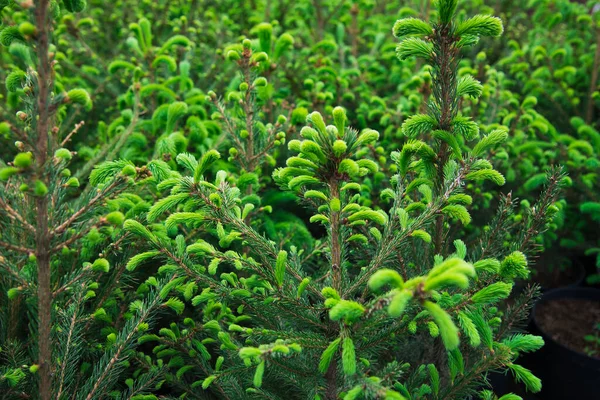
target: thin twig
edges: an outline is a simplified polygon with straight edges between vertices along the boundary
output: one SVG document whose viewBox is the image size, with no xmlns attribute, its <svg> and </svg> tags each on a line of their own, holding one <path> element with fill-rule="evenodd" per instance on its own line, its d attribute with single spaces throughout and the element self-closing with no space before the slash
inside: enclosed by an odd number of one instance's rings
<svg viewBox="0 0 600 400">
<path fill-rule="evenodd" d="M 54 246 L 51 251 L 54 253 L 65 247 L 67 247 L 73 243 L 86 235 L 93 229 L 98 227 L 98 225 L 96 224 L 92 224 L 87 227 L 88 228 L 81 229 L 76 234 L 72 236 L 68 239 Z"/>
<path fill-rule="evenodd" d="M 65 145 L 71 138 L 73 135 L 79 131 L 79 129 L 85 125 L 85 121 L 81 120 L 83 121 L 81 121 L 75 125 L 74 129 L 69 133 L 61 143 L 60 145 L 61 147 Z"/>
<path fill-rule="evenodd" d="M 62 361 L 61 371 L 60 375 L 59 388 L 56 398 L 60 399 L 63 390 L 66 370 L 66 367 L 68 363 L 68 355 L 71 348 L 71 341 L 75 327 L 77 319 L 77 312 L 74 312 L 72 317 L 66 344 L 65 345 L 66 353 Z M 84 289 L 84 287 L 81 288 Z"/>
<path fill-rule="evenodd" d="M 7 248 L 5 249 L 21 252 L 27 254 L 33 253 L 35 251 L 32 249 L 21 246 L 14 245 L 6 242 L 0 241 L 0 247 Z"/>
<path fill-rule="evenodd" d="M 4 209 L 7 213 L 9 217 L 10 218 L 19 222 L 28 230 L 31 232 L 35 232 L 35 228 L 29 223 L 25 220 L 26 219 L 22 216 L 4 201 L 0 199 L 0 208 Z"/>
<path fill-rule="evenodd" d="M 80 209 L 76 212 L 70 217 L 56 228 L 49 233 L 53 236 L 60 234 L 70 227 L 78 218 L 92 207 L 101 200 L 103 200 L 108 192 L 114 188 L 119 182 L 116 180 L 106 188 L 100 192 Z"/>
</svg>

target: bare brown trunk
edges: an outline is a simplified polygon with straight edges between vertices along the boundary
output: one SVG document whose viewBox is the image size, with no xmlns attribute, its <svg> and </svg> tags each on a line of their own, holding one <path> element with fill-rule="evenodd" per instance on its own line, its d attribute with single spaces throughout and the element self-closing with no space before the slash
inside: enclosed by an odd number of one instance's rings
<svg viewBox="0 0 600 400">
<path fill-rule="evenodd" d="M 360 35 L 359 31 L 358 20 L 359 9 L 358 4 L 353 4 L 351 11 L 352 18 L 351 29 L 351 51 L 354 58 L 358 58 L 359 54 L 359 39 Z"/>
<path fill-rule="evenodd" d="M 324 35 L 325 23 L 325 17 L 323 14 L 323 7 L 319 0 L 313 0 L 313 6 L 315 10 L 316 16 L 316 24 L 317 22 L 316 30 L 314 33 L 315 39 L 317 42 L 322 40 Z"/>
<path fill-rule="evenodd" d="M 44 196 L 36 199 L 37 214 L 36 219 L 36 252 L 38 268 L 38 319 L 39 393 L 40 400 L 50 400 L 52 395 L 51 374 L 52 365 L 51 332 L 52 293 L 51 288 L 50 253 L 50 235 L 48 227 L 48 198 Z M 37 0 L 36 5 L 36 23 L 39 34 L 37 42 L 38 71 L 37 125 L 36 158 L 37 178 L 46 184 L 45 164 L 47 160 L 50 120 L 48 103 L 51 84 L 51 67 L 48 53 L 49 43 L 49 37 L 48 0 Z"/>
<path fill-rule="evenodd" d="M 47 219 L 47 202 L 45 198 L 37 199 L 37 213 L 38 211 L 36 242 L 37 246 L 38 278 L 38 324 L 39 338 L 38 342 L 39 348 L 39 371 L 40 377 L 39 386 L 40 398 L 43 400 L 51 400 L 51 370 L 52 366 L 51 353 L 51 311 L 52 293 L 51 295 L 49 241 Z"/>
<path fill-rule="evenodd" d="M 332 286 L 338 293 L 342 293 L 342 268 L 341 264 L 342 260 L 342 249 L 340 239 L 341 227 L 340 212 L 332 210 L 330 216 L 331 232 L 330 230 L 331 240 Z M 330 400 L 334 400 L 338 398 L 337 377 L 337 363 L 334 359 L 329 366 L 325 376 L 327 381 L 326 394 L 326 399 Z M 331 199 L 339 199 L 340 195 L 339 184 L 338 178 L 334 176 L 329 182 Z M 338 337 L 339 333 L 339 326 L 332 324 L 333 337 Z"/>
<path fill-rule="evenodd" d="M 331 363 L 327 371 L 325 376 L 327 381 L 326 396 L 326 400 L 335 400 L 338 398 L 337 393 L 337 364 L 334 359 Z"/>
<path fill-rule="evenodd" d="M 593 95 L 597 88 L 600 65 L 600 29 L 598 29 L 596 33 L 596 47 L 591 80 L 587 106 L 586 117 L 586 123 L 591 124 L 593 120 L 594 108 L 594 100 Z"/>
<path fill-rule="evenodd" d="M 333 287 L 339 293 L 341 290 L 341 258 L 340 227 L 340 211 L 332 211 L 330 216 L 331 230 L 331 252 Z M 339 199 L 339 193 L 338 182 L 334 178 L 333 182 L 330 184 L 331 198 L 334 199 Z"/>
<path fill-rule="evenodd" d="M 439 57 L 439 74 L 436 78 L 434 85 L 439 85 L 441 89 L 438 100 L 440 111 L 439 129 L 452 132 L 452 121 L 457 113 L 453 103 L 453 95 L 452 90 L 456 88 L 456 84 L 453 80 L 453 62 L 456 50 L 450 36 L 450 25 L 441 26 L 440 34 Z M 437 174 L 435 183 L 438 193 L 442 193 L 444 189 L 444 168 L 449 156 L 449 147 L 445 141 L 440 146 L 437 156 Z M 444 218 L 443 214 L 439 214 L 436 219 L 435 236 L 435 250 L 436 254 L 441 254 L 443 249 L 444 227 Z"/>
</svg>

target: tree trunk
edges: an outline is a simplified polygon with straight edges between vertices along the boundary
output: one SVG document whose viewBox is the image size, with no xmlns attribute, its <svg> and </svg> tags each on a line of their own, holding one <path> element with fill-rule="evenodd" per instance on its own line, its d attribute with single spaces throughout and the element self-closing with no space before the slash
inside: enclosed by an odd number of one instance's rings
<svg viewBox="0 0 600 400">
<path fill-rule="evenodd" d="M 51 371 L 52 365 L 51 330 L 52 322 L 51 318 L 52 308 L 51 274 L 50 267 L 50 233 L 48 227 L 48 200 L 45 195 L 36 199 L 36 251 L 38 270 L 38 341 L 39 373 L 39 397 L 43 400 L 50 400 L 52 395 Z M 35 5 L 36 25 L 39 33 L 37 43 L 38 69 L 37 124 L 36 157 L 36 175 L 39 180 L 48 186 L 45 167 L 48 156 L 48 147 L 50 120 L 48 100 L 52 84 L 51 67 L 48 54 L 49 42 L 49 26 L 50 22 L 48 16 L 49 0 L 38 0 Z"/>
</svg>

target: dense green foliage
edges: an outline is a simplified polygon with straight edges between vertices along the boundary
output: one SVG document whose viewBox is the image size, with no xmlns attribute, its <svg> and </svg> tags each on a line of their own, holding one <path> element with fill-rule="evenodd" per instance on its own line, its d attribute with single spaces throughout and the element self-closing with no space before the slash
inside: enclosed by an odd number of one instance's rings
<svg viewBox="0 0 600 400">
<path fill-rule="evenodd" d="M 568 265 L 567 253 L 600 256 L 597 231 L 600 220 L 600 81 L 600 9 L 566 0 L 533 0 L 522 6 L 509 1 L 451 0 L 397 2 L 366 0 L 142 0 L 114 0 L 109 7 L 101 0 L 0 0 L 0 79 L 0 226 L 0 389 L 6 398 L 147 400 L 161 398 L 237 399 L 519 399 L 515 394 L 491 392 L 487 375 L 497 371 L 509 373 L 529 391 L 539 392 L 542 382 L 519 363 L 519 354 L 540 349 L 544 340 L 521 330 L 538 292 L 535 286 L 512 294 L 514 285 L 529 280 L 536 258 L 554 260 L 536 265 L 537 270 Z"/>
</svg>

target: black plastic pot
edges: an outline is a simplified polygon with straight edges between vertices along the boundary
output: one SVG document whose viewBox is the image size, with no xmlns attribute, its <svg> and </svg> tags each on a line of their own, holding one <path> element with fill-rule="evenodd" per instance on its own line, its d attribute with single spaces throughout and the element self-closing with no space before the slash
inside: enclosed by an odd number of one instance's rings
<svg viewBox="0 0 600 400">
<path fill-rule="evenodd" d="M 549 400 L 580 399 L 599 399 L 598 383 L 600 378 L 600 360 L 570 349 L 554 340 L 549 333 L 544 331 L 541 327 L 536 317 L 536 309 L 546 302 L 562 299 L 581 299 L 594 301 L 600 303 L 600 290 L 588 288 L 575 288 L 571 287 L 551 290 L 545 293 L 532 310 L 532 318 L 531 329 L 532 333 L 540 335 L 545 339 L 545 345 L 538 351 L 528 355 L 519 360 L 521 364 L 528 368 L 542 380 L 542 391 L 538 395 L 540 399 Z"/>
</svg>

